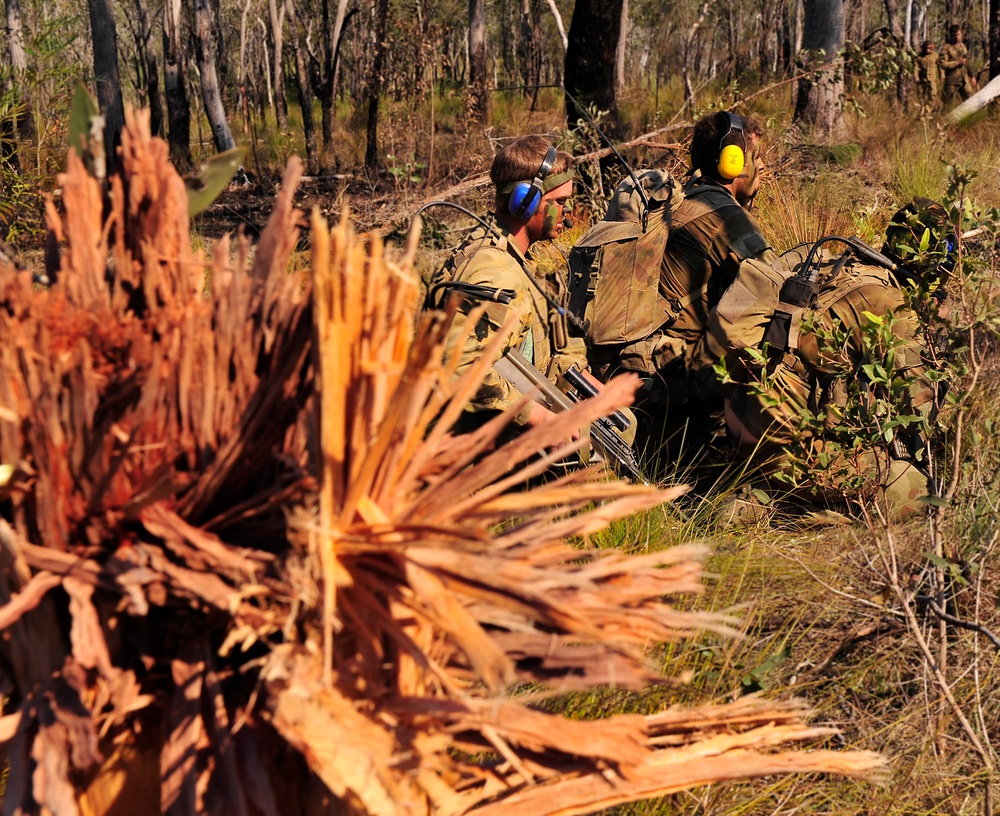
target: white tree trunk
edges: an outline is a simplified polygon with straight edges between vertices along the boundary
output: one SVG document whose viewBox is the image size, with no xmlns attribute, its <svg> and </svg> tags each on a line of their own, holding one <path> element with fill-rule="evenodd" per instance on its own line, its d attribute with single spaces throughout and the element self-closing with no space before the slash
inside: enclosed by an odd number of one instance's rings
<svg viewBox="0 0 1000 816">
<path fill-rule="evenodd" d="M 219 86 L 216 68 L 216 44 L 214 16 L 207 0 L 194 0 L 195 34 L 198 46 L 197 51 L 197 58 L 201 82 L 202 99 L 212 131 L 214 145 L 219 153 L 235 147 L 235 142 L 228 124 Z"/>
<path fill-rule="evenodd" d="M 564 54 L 568 48 L 568 39 L 561 15 L 557 6 L 554 0 L 547 0 L 549 8 L 555 20 L 561 43 L 563 47 Z"/>
<path fill-rule="evenodd" d="M 625 73 L 626 69 L 626 52 L 629 29 L 629 0 L 622 0 L 621 21 L 620 35 L 616 52 L 615 81 L 618 92 L 624 92 L 626 81 Z"/>
<path fill-rule="evenodd" d="M 956 123 L 960 122 L 966 118 L 984 107 L 995 98 L 1000 95 L 1000 75 L 990 80 L 987 84 L 968 99 L 963 102 L 948 114 L 949 121 Z"/>
</svg>

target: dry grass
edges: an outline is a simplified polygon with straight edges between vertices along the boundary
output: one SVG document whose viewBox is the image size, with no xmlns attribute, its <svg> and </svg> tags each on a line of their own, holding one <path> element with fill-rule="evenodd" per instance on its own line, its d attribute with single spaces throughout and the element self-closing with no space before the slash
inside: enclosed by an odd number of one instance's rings
<svg viewBox="0 0 1000 816">
<path fill-rule="evenodd" d="M 573 546 L 617 521 L 661 507 L 684 489 L 626 485 L 593 468 L 522 489 L 568 452 L 565 427 L 585 424 L 628 401 L 637 383 L 620 377 L 594 399 L 494 450 L 506 416 L 467 436 L 448 433 L 490 364 L 489 355 L 458 381 L 443 345 L 452 315 L 416 313 L 420 287 L 412 268 L 416 241 L 399 261 L 388 260 L 377 237 L 356 237 L 345 217 L 334 230 L 314 213 L 310 278 L 288 272 L 302 217 L 291 204 L 301 167 L 293 161 L 251 265 L 247 241 L 219 242 L 209 259 L 190 246 L 183 185 L 142 118 L 131 120 L 123 136 L 124 179 L 111 184 L 111 215 L 105 223 L 99 185 L 73 157 L 62 180 L 65 214 L 47 209 L 52 239 L 60 248 L 55 287 L 35 290 L 27 273 L 0 269 L 5 345 L 0 354 L 0 460 L 16 464 L 3 492 L 8 514 L 0 523 L 0 645 L 11 682 L 0 731 L 11 769 L 4 808 L 70 813 L 169 812 L 298 813 L 333 795 L 347 810 L 380 814 L 580 813 L 684 790 L 698 783 L 810 771 L 869 778 L 881 765 L 876 753 L 791 749 L 831 737 L 835 729 L 806 723 L 808 709 L 798 700 L 739 699 L 578 722 L 543 710 L 509 688 L 573 691 L 611 685 L 636 691 L 664 680 L 649 660 L 649 645 L 731 635 L 731 617 L 698 611 L 683 600 L 701 592 L 702 545 L 646 546 L 642 554 Z"/>
</svg>

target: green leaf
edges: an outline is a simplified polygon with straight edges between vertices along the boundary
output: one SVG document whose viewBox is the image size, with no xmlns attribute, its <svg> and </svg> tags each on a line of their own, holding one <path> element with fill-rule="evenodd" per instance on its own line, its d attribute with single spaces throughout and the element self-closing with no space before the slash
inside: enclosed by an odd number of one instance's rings
<svg viewBox="0 0 1000 816">
<path fill-rule="evenodd" d="M 791 645 L 785 645 L 781 650 L 764 661 L 758 666 L 750 671 L 743 677 L 741 682 L 743 689 L 746 693 L 752 693 L 763 689 L 762 681 L 767 674 L 787 660 L 791 655 Z"/>
<path fill-rule="evenodd" d="M 948 500 L 942 497 L 926 495 L 927 496 L 922 496 L 917 499 L 919 502 L 933 506 L 940 507 L 945 507 L 949 505 Z"/>
<path fill-rule="evenodd" d="M 71 105 L 68 129 L 68 140 L 70 149 L 75 150 L 82 159 L 88 151 L 90 146 L 91 125 L 94 118 L 100 116 L 100 111 L 96 102 L 83 83 L 78 83 Z"/>
<path fill-rule="evenodd" d="M 950 562 L 932 552 L 925 552 L 924 557 L 940 569 L 947 570 L 952 566 Z"/>
<path fill-rule="evenodd" d="M 207 162 L 197 176 L 184 178 L 188 196 L 188 212 L 190 218 L 209 207 L 229 183 L 241 165 L 245 154 L 245 148 L 233 148 L 215 156 Z"/>
</svg>

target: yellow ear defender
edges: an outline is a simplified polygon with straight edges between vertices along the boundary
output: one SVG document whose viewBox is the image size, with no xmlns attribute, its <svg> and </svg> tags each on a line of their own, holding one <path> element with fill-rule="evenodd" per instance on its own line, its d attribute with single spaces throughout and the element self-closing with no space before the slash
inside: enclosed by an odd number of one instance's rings
<svg viewBox="0 0 1000 816">
<path fill-rule="evenodd" d="M 730 112 L 726 112 L 729 119 L 729 129 L 720 142 L 720 151 L 717 166 L 718 173 L 723 179 L 732 180 L 742 175 L 746 162 L 745 147 L 746 143 L 741 118 Z M 733 143 L 725 144 L 731 139 L 734 132 L 738 133 L 743 145 Z"/>
</svg>

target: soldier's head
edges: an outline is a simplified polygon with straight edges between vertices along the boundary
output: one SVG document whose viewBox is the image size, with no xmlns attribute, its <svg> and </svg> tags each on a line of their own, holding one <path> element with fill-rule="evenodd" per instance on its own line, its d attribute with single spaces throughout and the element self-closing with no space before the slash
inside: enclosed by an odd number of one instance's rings
<svg viewBox="0 0 1000 816">
<path fill-rule="evenodd" d="M 561 229 L 564 207 L 572 196 L 574 176 L 573 159 L 569 153 L 557 150 L 542 136 L 532 135 L 515 139 L 499 152 L 491 165 L 490 176 L 496 190 L 495 205 L 498 222 L 512 229 L 526 227 L 531 241 L 554 237 Z"/>
<path fill-rule="evenodd" d="M 935 47 L 933 42 L 930 40 L 925 40 L 922 44 L 921 55 L 927 55 L 933 52 Z"/>
<path fill-rule="evenodd" d="M 912 283 L 933 286 L 944 281 L 954 266 L 955 260 L 956 237 L 955 230 L 947 211 L 940 203 L 926 198 L 915 198 L 894 214 L 887 228 L 883 253 L 899 265 L 901 277 Z"/>
<path fill-rule="evenodd" d="M 957 24 L 952 24 L 949 29 L 948 38 L 948 43 L 953 44 L 961 43 L 963 36 L 963 30 L 961 26 Z"/>
<path fill-rule="evenodd" d="M 759 188 L 762 165 L 759 149 L 763 128 L 755 118 L 724 111 L 703 116 L 694 126 L 690 151 L 691 170 L 701 171 L 702 175 L 713 178 L 730 187 L 734 195 L 741 204 L 747 203 Z"/>
</svg>

